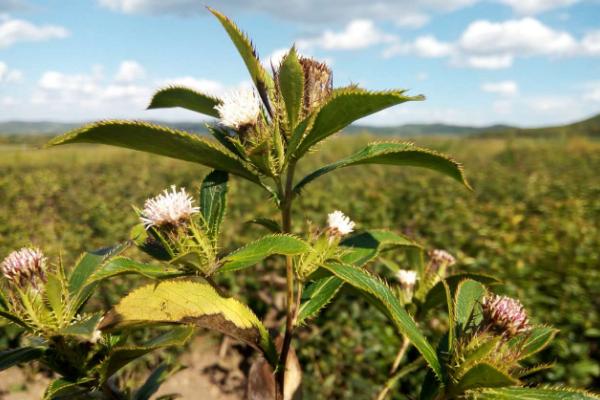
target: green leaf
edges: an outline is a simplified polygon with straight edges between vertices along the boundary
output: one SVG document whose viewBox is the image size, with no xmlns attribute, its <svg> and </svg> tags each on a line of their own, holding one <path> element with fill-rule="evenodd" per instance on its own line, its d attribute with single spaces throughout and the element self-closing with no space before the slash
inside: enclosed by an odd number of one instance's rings
<svg viewBox="0 0 600 400">
<path fill-rule="evenodd" d="M 88 339 L 92 337 L 99 323 L 102 318 L 102 313 L 97 313 L 86 317 L 79 321 L 75 322 L 67 327 L 61 330 L 60 334 L 62 335 L 79 336 Z"/>
<path fill-rule="evenodd" d="M 129 258 L 123 257 L 117 257 L 107 262 L 100 270 L 99 270 L 90 277 L 90 282 L 95 282 L 114 277 L 114 276 L 132 274 L 141 275 L 147 278 L 154 279 L 160 279 L 171 278 L 183 275 L 183 273 L 175 268 L 151 264 L 140 263 Z"/>
<path fill-rule="evenodd" d="M 44 353 L 45 349 L 42 347 L 22 347 L 20 348 L 12 349 L 0 351 L 0 371 L 7 369 L 15 365 L 35 360 L 41 357 Z"/>
<path fill-rule="evenodd" d="M 76 396 L 88 393 L 91 388 L 79 386 L 91 381 L 91 378 L 86 378 L 75 382 L 60 378 L 52 381 L 48 386 L 44 394 L 43 400 L 48 400 L 71 399 L 77 398 Z"/>
<path fill-rule="evenodd" d="M 376 164 L 421 167 L 436 171 L 452 178 L 470 188 L 464 174 L 462 166 L 454 160 L 432 150 L 421 148 L 409 143 L 382 142 L 380 143 L 372 143 L 352 155 L 348 157 L 320 168 L 306 176 L 295 186 L 294 190 L 298 192 L 306 185 L 315 179 L 327 173 L 338 169 L 356 165 L 367 164 Z"/>
<path fill-rule="evenodd" d="M 88 252 L 81 256 L 70 274 L 68 283 L 69 291 L 72 295 L 81 291 L 88 282 L 89 278 L 106 259 L 121 251 L 124 247 L 122 244 L 108 248 L 100 249 L 92 252 Z"/>
<path fill-rule="evenodd" d="M 403 235 L 385 230 L 368 230 L 353 235 L 343 240 L 340 244 L 344 253 L 340 259 L 345 263 L 357 266 L 362 266 L 366 264 L 370 261 L 376 258 L 381 251 L 399 247 L 412 247 L 421 248 L 421 246 L 412 240 Z"/>
<path fill-rule="evenodd" d="M 342 247 L 343 253 L 339 260 L 345 263 L 360 267 L 375 259 L 381 251 L 388 250 L 399 247 L 404 247 L 421 249 L 420 245 L 405 236 L 386 230 L 370 230 L 358 233 L 345 239 L 340 243 Z M 305 302 L 301 305 L 299 317 L 299 322 L 308 318 L 313 317 L 324 307 L 331 302 L 333 298 L 345 283 L 337 277 L 330 276 L 319 279 L 308 288 L 304 295 L 306 298 Z"/>
<path fill-rule="evenodd" d="M 266 218 L 256 218 L 246 222 L 246 223 L 251 224 L 256 224 L 264 227 L 274 233 L 279 233 L 283 232 L 278 222 L 274 220 Z"/>
<path fill-rule="evenodd" d="M 16 315 L 15 315 L 8 311 L 0 310 L 0 317 L 1 317 L 19 326 L 28 330 L 31 330 L 30 326 L 28 325 L 26 321 L 23 320 Z"/>
<path fill-rule="evenodd" d="M 600 399 L 599 395 L 581 390 L 560 387 L 556 388 L 549 387 L 543 388 L 507 387 L 503 388 L 492 388 L 467 392 L 468 399 L 475 400 L 596 400 Z"/>
<path fill-rule="evenodd" d="M 295 154 L 296 158 L 300 158 L 305 153 L 314 145 L 344 128 L 359 119 L 382 110 L 389 107 L 409 101 L 423 100 L 424 96 L 405 96 L 403 90 L 376 92 L 372 92 L 354 87 L 336 89 L 325 105 L 317 112 L 312 127 L 300 144 Z"/>
<path fill-rule="evenodd" d="M 50 141 L 46 146 L 53 146 L 74 143 L 97 143 L 121 147 L 160 155 L 200 164 L 217 169 L 229 172 L 255 182 L 259 181 L 258 177 L 247 169 L 241 162 L 212 143 L 198 136 L 182 131 L 143 122 L 114 120 L 89 124 L 55 138 Z"/>
<path fill-rule="evenodd" d="M 538 326 L 532 328 L 530 331 L 523 334 L 512 339 L 509 343 L 512 346 L 518 347 L 520 350 L 519 355 L 519 359 L 525 359 L 542 350 L 550 344 L 558 332 L 558 330 L 552 327 L 546 326 Z"/>
<path fill-rule="evenodd" d="M 162 384 L 171 376 L 182 369 L 183 367 L 177 365 L 174 369 L 167 363 L 163 362 L 156 368 L 152 372 L 144 383 L 133 395 L 132 400 L 150 400 L 151 396 L 156 393 Z"/>
<path fill-rule="evenodd" d="M 295 48 L 293 47 L 282 61 L 277 75 L 280 92 L 284 101 L 287 114 L 288 126 L 290 132 L 294 130 L 299 118 L 303 100 L 304 82 L 304 74 L 302 66 L 299 61 Z"/>
<path fill-rule="evenodd" d="M 186 281 L 165 281 L 145 286 L 135 290 L 120 301 L 106 316 L 102 322 L 101 329 L 118 328 L 130 326 L 167 323 L 182 324 L 190 324 L 215 330 L 238 339 L 263 352 L 269 361 L 276 364 L 277 356 L 267 330 L 248 306 L 232 298 L 226 298 L 219 295 L 211 285 L 205 283 Z"/>
<path fill-rule="evenodd" d="M 222 25 L 240 54 L 261 97 L 270 114 L 271 114 L 269 99 L 269 95 L 272 91 L 274 87 L 273 79 L 264 68 L 258 58 L 258 56 L 254 47 L 248 38 L 229 18 L 217 11 L 209 7 L 209 11 L 216 17 Z"/>
<path fill-rule="evenodd" d="M 222 103 L 220 99 L 198 92 L 188 88 L 177 86 L 173 86 L 161 89 L 155 93 L 148 108 L 149 109 L 167 108 L 180 107 L 203 114 L 219 118 L 219 113 L 214 107 Z"/>
<path fill-rule="evenodd" d="M 101 374 L 103 381 L 108 379 L 122 368 L 131 362 L 153 351 L 163 348 L 175 346 L 180 347 L 184 345 L 191 337 L 194 331 L 192 327 L 186 326 L 182 326 L 171 329 L 167 332 L 148 341 L 140 346 L 122 346 L 113 348 L 109 355 L 100 366 Z"/>
<path fill-rule="evenodd" d="M 348 284 L 369 295 L 377 301 L 381 307 L 387 310 L 387 315 L 401 334 L 405 335 L 417 349 L 421 354 L 438 378 L 442 379 L 442 367 L 434 349 L 419 330 L 414 320 L 402 306 L 397 298 L 387 285 L 364 270 L 348 265 L 336 263 L 327 263 L 323 267 Z"/>
<path fill-rule="evenodd" d="M 304 253 L 310 250 L 309 244 L 302 240 L 291 235 L 283 234 L 269 235 L 250 243 L 245 246 L 234 251 L 222 259 L 222 265 L 216 272 L 226 272 L 233 271 L 249 267 L 255 265 L 262 260 L 272 255 L 296 255 Z"/>
<path fill-rule="evenodd" d="M 216 242 L 225 213 L 227 205 L 228 175 L 226 172 L 215 170 L 208 174 L 202 183 L 200 193 L 200 208 L 205 223 L 208 229 L 209 237 Z"/>
<path fill-rule="evenodd" d="M 320 310 L 330 303 L 344 283 L 341 279 L 335 276 L 330 276 L 316 281 L 306 288 L 303 294 L 303 301 L 298 312 L 297 323 L 301 324 L 308 319 L 316 316 Z"/>
<path fill-rule="evenodd" d="M 57 274 L 51 273 L 47 275 L 47 281 L 45 285 L 45 296 L 52 311 L 57 321 L 62 321 L 64 309 L 63 294 L 63 282 Z"/>
<path fill-rule="evenodd" d="M 452 293 L 455 293 L 460 282 L 466 279 L 477 281 L 485 285 L 491 285 L 500 282 L 494 277 L 487 275 L 471 273 L 462 273 L 459 274 L 448 276 L 445 280 L 449 287 Z M 439 282 L 428 292 L 421 308 L 421 313 L 423 314 L 429 310 L 441 304 L 444 304 L 446 300 L 446 296 L 444 286 L 442 282 Z"/>
<path fill-rule="evenodd" d="M 504 372 L 487 363 L 480 363 L 469 369 L 462 377 L 456 385 L 450 391 L 455 395 L 461 394 L 470 389 L 480 388 L 513 386 L 520 382 Z"/>
<path fill-rule="evenodd" d="M 464 329 L 470 320 L 476 305 L 481 303 L 481 299 L 485 295 L 486 291 L 485 287 L 479 282 L 468 279 L 459 283 L 458 288 L 457 286 L 455 297 L 455 317 L 458 328 Z"/>
</svg>

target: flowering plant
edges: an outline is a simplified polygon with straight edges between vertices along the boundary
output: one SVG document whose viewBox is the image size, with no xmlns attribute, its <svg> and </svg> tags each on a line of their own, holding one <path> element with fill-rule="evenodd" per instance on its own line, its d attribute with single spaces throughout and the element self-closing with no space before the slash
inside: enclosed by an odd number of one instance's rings
<svg viewBox="0 0 600 400">
<path fill-rule="evenodd" d="M 206 127 L 215 140 L 144 122 L 106 121 L 87 125 L 52 140 L 50 146 L 72 143 L 101 143 L 162 155 L 203 165 L 213 169 L 202 182 L 198 200 L 176 186 L 149 200 L 137 212 L 141 222 L 131 230 L 131 242 L 159 262 L 148 265 L 114 253 L 87 267 L 79 284 L 92 291 L 94 282 L 125 274 L 137 274 L 154 281 L 127 294 L 108 312 L 88 325 L 89 342 L 108 343 L 103 360 L 110 359 L 117 349 L 112 340 L 141 326 L 179 326 L 178 339 L 189 337 L 189 327 L 204 327 L 227 334 L 254 348 L 261 355 L 250 370 L 248 398 L 291 399 L 301 388 L 301 370 L 292 350 L 296 329 L 306 325 L 337 296 L 343 286 L 354 289 L 382 311 L 403 341 L 390 369 L 390 376 L 378 394 L 381 400 L 394 391 L 398 380 L 420 368 L 428 368 L 421 390 L 421 399 L 590 399 L 598 397 L 581 391 L 553 388 L 528 388 L 523 378 L 543 366 L 526 369 L 521 360 L 543 349 L 556 333 L 553 328 L 531 325 L 524 309 L 517 300 L 492 295 L 487 287 L 498 282 L 493 278 L 482 274 L 449 273 L 456 260 L 445 251 L 434 250 L 427 259 L 425 248 L 404 235 L 383 229 L 365 229 L 338 210 L 328 214 L 327 223 L 302 234 L 293 221 L 295 201 L 313 181 L 337 169 L 366 164 L 418 167 L 436 171 L 470 188 L 460 164 L 442 154 L 407 143 L 377 142 L 296 180 L 297 166 L 317 145 L 356 120 L 403 102 L 424 100 L 422 96 L 408 96 L 404 90 L 370 91 L 352 85 L 334 89 L 331 69 L 324 63 L 299 55 L 293 46 L 271 73 L 262 65 L 252 44 L 230 19 L 210 8 L 225 29 L 248 69 L 255 88 L 217 98 L 183 87 L 166 87 L 155 94 L 148 108 L 180 107 L 219 119 Z M 281 268 L 286 280 L 286 318 L 279 330 L 270 333 L 249 306 L 227 295 L 213 277 L 250 268 L 268 257 L 283 257 Z M 253 220 L 272 232 L 228 253 L 220 247 L 222 225 L 225 221 L 230 176 L 248 180 L 265 190 L 279 214 L 279 221 L 259 217 Z M 33 253 L 9 257 L 3 270 L 8 283 L 16 287 L 30 281 L 32 296 L 45 295 L 48 301 L 39 301 L 41 307 L 55 303 L 50 277 L 41 273 L 44 262 Z M 105 384 L 117 370 L 98 365 L 103 374 L 94 374 L 95 366 L 71 375 L 49 363 L 61 375 L 70 389 L 101 396 Z M 394 272 L 400 284 L 387 284 L 370 268 L 385 250 L 405 253 L 406 266 L 385 262 Z M 449 316 L 441 339 L 435 346 L 422 325 L 430 310 L 441 306 Z M 63 321 L 69 326 L 84 318 L 80 303 Z M 29 359 L 1 353 L 0 362 L 4 368 Z M 4 303 L 3 316 L 18 324 L 21 320 L 17 310 Z M 152 340 L 161 346 L 181 344 L 178 340 Z M 23 258 L 37 260 L 16 272 Z M 64 330 L 57 330 L 49 338 L 69 336 Z M 416 357 L 407 362 L 409 348 L 415 348 Z M 69 304 L 70 294 L 66 293 L 57 302 Z M 47 332 L 46 321 L 40 322 L 39 332 Z M 130 352 L 128 361 L 146 353 Z M 79 276 L 80 267 L 73 268 L 70 277 Z M 69 357 L 67 352 L 55 351 L 59 357 Z M 146 352 L 158 347 L 148 344 Z M 50 391 L 50 399 L 59 395 Z"/>
</svg>

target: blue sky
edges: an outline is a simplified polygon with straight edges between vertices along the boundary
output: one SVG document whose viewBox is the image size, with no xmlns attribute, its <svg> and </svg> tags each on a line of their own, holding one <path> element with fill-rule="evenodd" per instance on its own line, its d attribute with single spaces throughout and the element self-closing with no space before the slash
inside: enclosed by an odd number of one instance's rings
<svg viewBox="0 0 600 400">
<path fill-rule="evenodd" d="M 276 61 L 293 42 L 303 54 L 326 60 L 333 68 L 335 86 L 353 83 L 372 89 L 409 88 L 413 94 L 425 94 L 428 101 L 398 106 L 363 121 L 370 124 L 390 125 L 414 122 L 441 122 L 474 125 L 501 123 L 534 126 L 574 121 L 600 112 L 600 0 L 327 0 L 205 0 L 0 0 L 0 120 L 45 120 L 76 121 L 115 118 L 136 118 L 192 121 L 200 117 L 181 110 L 144 110 L 154 90 L 175 82 L 218 95 L 249 84 L 245 68 L 219 24 L 202 5 L 209 4 L 230 15 L 255 41 L 263 62 Z"/>
</svg>

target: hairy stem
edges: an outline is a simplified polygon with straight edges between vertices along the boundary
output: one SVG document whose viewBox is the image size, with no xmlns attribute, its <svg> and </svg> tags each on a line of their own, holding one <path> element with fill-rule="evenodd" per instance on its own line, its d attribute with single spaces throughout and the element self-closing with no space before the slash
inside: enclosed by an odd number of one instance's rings
<svg viewBox="0 0 600 400">
<path fill-rule="evenodd" d="M 283 400 L 286 364 L 290 348 L 293 332 L 295 316 L 296 311 L 294 305 L 294 274 L 292 260 L 292 256 L 286 256 L 286 321 L 285 332 L 276 374 L 276 400 Z M 291 233 L 292 229 L 292 221 L 291 216 L 293 197 L 293 180 L 295 163 L 291 162 L 288 167 L 285 186 L 282 195 L 281 209 L 282 229 L 284 233 Z"/>
<path fill-rule="evenodd" d="M 406 336 L 403 336 L 403 341 L 389 372 L 389 377 L 386 383 L 379 393 L 376 399 L 379 400 L 384 400 L 389 392 L 393 387 L 399 378 L 396 373 L 410 345 L 410 342 Z"/>
</svg>

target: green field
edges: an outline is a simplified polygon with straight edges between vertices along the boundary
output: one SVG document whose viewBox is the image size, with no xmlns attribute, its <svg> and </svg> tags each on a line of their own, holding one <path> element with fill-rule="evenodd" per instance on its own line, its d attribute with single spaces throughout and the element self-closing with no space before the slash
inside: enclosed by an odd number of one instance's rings
<svg viewBox="0 0 600 400">
<path fill-rule="evenodd" d="M 561 329 L 557 340 L 537 360 L 557 363 L 553 369 L 540 373 L 540 379 L 598 390 L 600 383 L 600 161 L 600 142 L 575 137 L 566 139 L 418 139 L 417 143 L 441 150 L 463 163 L 474 191 L 470 192 L 453 181 L 420 169 L 373 167 L 342 170 L 328 175 L 308 186 L 299 201 L 297 219 L 323 224 L 327 212 L 340 208 L 362 227 L 385 227 L 404 232 L 430 248 L 444 248 L 456 255 L 459 262 L 456 269 L 496 274 L 506 283 L 499 290 L 520 297 L 536 323 L 549 323 Z M 81 251 L 106 246 L 127 238 L 129 229 L 137 222 L 131 205 L 142 206 L 144 199 L 175 183 L 196 192 L 207 170 L 194 165 L 154 156 L 99 146 L 67 147 L 41 151 L 25 145 L 4 145 L 0 147 L 0 258 L 16 247 L 33 243 L 52 255 L 61 255 L 66 262 L 74 260 Z M 312 399 L 318 387 L 323 398 L 370 398 L 382 383 L 399 343 L 392 330 L 368 303 L 344 301 L 344 294 L 318 318 L 318 327 L 300 333 L 310 343 L 298 350 L 306 376 L 305 398 Z M 232 247 L 259 235 L 262 228 L 240 223 L 256 217 L 274 217 L 269 198 L 247 183 L 234 179 L 224 236 Z M 300 169 L 306 173 L 318 165 L 340 158 L 375 137 L 348 135 L 323 144 L 323 151 L 310 157 Z M 232 291 L 248 298 L 259 313 L 266 311 L 258 296 L 263 284 L 240 274 L 224 282 Z M 124 280 L 119 287 L 111 287 L 101 302 L 110 303 L 113 295 L 137 283 Z M 403 385 L 410 390 L 410 378 Z"/>
</svg>

